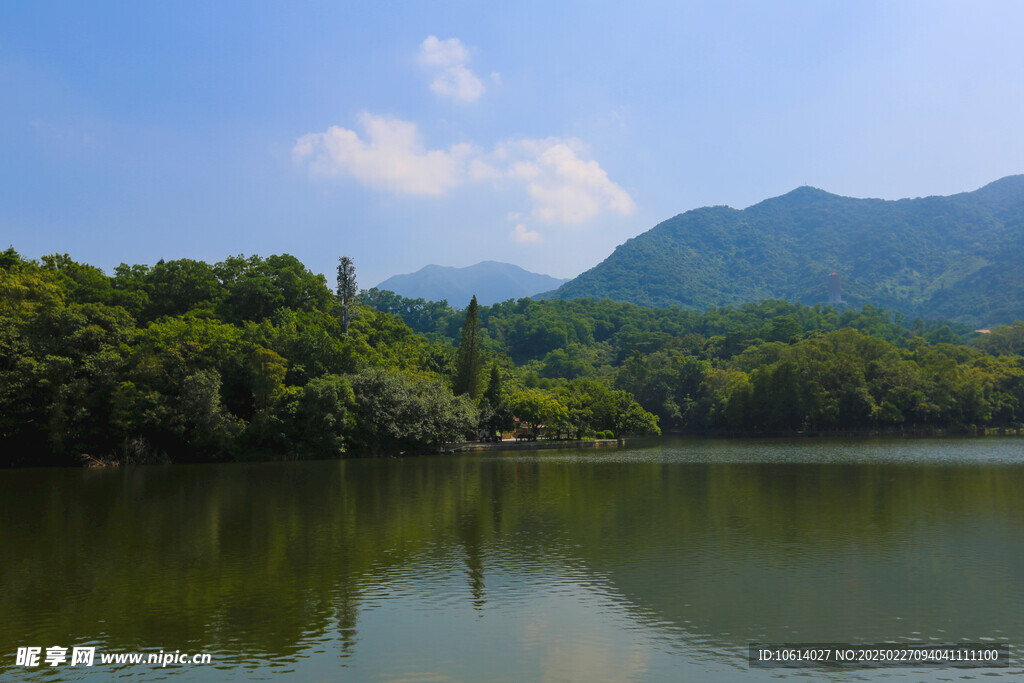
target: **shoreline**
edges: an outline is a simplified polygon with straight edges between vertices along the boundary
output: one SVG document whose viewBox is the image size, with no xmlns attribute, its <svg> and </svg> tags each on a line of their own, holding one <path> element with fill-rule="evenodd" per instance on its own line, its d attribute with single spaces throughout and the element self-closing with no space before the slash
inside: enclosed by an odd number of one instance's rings
<svg viewBox="0 0 1024 683">
<path fill-rule="evenodd" d="M 454 442 L 442 444 L 432 449 L 373 455 L 359 455 L 348 453 L 340 456 L 284 457 L 268 457 L 204 460 L 123 463 L 112 460 L 82 455 L 78 465 L 38 465 L 33 467 L 79 469 L 115 469 L 123 466 L 185 464 L 191 465 L 262 462 L 283 462 L 321 460 L 346 460 L 378 457 L 401 458 L 474 452 L 623 447 L 627 444 L 625 439 L 590 439 L 586 440 L 557 440 L 482 442 Z M 961 428 L 919 428 L 903 430 L 848 430 L 844 431 L 738 432 L 666 432 L 659 436 L 634 436 L 634 445 L 645 445 L 660 438 L 727 439 L 745 440 L 750 439 L 849 439 L 853 440 L 877 438 L 951 438 L 1024 437 L 1024 428 L 979 428 L 972 430 Z M 22 466 L 5 466 L 1 470 L 16 470 L 33 468 Z"/>
<path fill-rule="evenodd" d="M 742 439 L 755 438 L 840 438 L 905 437 L 973 437 L 996 436 L 1024 436 L 1024 428 L 1005 427 L 933 427 L 935 428 L 881 429 L 822 430 L 760 431 L 664 431 L 662 436 L 730 438 Z"/>
<path fill-rule="evenodd" d="M 792 438 L 825 439 L 846 438 L 853 439 L 897 437 L 914 438 L 945 438 L 999 436 L 1024 436 L 1024 428 L 977 428 L 973 430 L 962 427 L 956 428 L 873 429 L 832 431 L 816 430 L 776 432 L 762 432 L 752 431 L 662 432 L 662 437 L 708 438 L 721 439 L 781 439 Z M 462 442 L 441 444 L 436 451 L 424 453 L 448 454 L 485 451 L 588 448 L 626 446 L 625 439 L 592 439 L 588 440 L 555 440 L 484 442 Z M 640 436 L 641 441 L 654 437 Z"/>
<path fill-rule="evenodd" d="M 591 440 L 552 440 L 485 442 L 463 442 L 443 444 L 439 449 L 439 453 L 448 454 L 466 452 L 497 450 L 527 450 L 550 449 L 612 447 L 625 445 L 625 439 L 593 439 Z"/>
</svg>

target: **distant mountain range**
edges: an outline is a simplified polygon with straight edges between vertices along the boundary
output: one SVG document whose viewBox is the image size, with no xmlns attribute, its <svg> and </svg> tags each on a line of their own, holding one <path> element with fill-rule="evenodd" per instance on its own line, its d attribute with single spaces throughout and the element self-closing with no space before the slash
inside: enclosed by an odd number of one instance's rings
<svg viewBox="0 0 1024 683">
<path fill-rule="evenodd" d="M 694 309 L 776 298 L 811 304 L 828 301 L 828 274 L 838 272 L 844 301 L 853 306 L 869 304 L 921 317 L 950 319 L 984 326 L 1024 319 L 1024 175 L 1000 179 L 978 190 L 950 196 L 891 201 L 842 197 L 807 186 L 742 210 L 721 206 L 692 210 L 668 220 L 619 246 L 606 260 L 542 298 L 604 298 L 657 307 L 673 305 Z"/>
<path fill-rule="evenodd" d="M 557 287 L 568 280 L 530 272 L 511 264 L 489 261 L 486 261 L 463 268 L 429 265 L 414 273 L 393 276 L 377 285 L 377 289 L 388 290 L 408 298 L 421 298 L 434 301 L 446 300 L 455 308 L 464 308 L 475 294 L 480 305 L 489 305 L 506 300 L 533 296 Z"/>
</svg>

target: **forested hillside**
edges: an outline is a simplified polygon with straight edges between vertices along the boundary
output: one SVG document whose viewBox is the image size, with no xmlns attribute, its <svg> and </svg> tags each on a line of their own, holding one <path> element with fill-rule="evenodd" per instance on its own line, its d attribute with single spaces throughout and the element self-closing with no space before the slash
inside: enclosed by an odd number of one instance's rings
<svg viewBox="0 0 1024 683">
<path fill-rule="evenodd" d="M 913 337 L 929 343 L 963 344 L 980 336 L 966 324 L 944 321 L 912 319 L 867 305 L 860 309 L 820 305 L 810 306 L 778 300 L 767 300 L 735 307 L 716 307 L 700 313 L 675 307 L 653 308 L 608 300 L 521 300 L 480 307 L 478 314 L 485 346 L 521 366 L 552 378 L 606 373 L 633 355 L 663 351 L 682 352 L 705 359 L 727 359 L 749 348 L 767 342 L 788 342 L 848 327 L 905 347 Z M 400 316 L 413 330 L 438 341 L 457 342 L 465 313 L 444 302 L 410 299 L 374 288 L 361 293 L 361 300 L 376 309 Z"/>
<path fill-rule="evenodd" d="M 516 418 L 530 432 L 555 438 L 616 437 L 669 430 L 693 433 L 763 433 L 910 428 L 972 430 L 983 427 L 1021 428 L 1024 414 L 1024 323 L 998 327 L 980 337 L 962 325 L 911 320 L 868 306 L 856 311 L 772 301 L 695 313 L 676 308 L 654 309 L 607 301 L 511 301 L 484 307 L 471 300 L 465 310 L 372 289 L 355 299 L 352 261 L 340 259 L 337 290 L 290 255 L 231 257 L 213 265 L 188 259 L 118 267 L 112 276 L 63 254 L 25 260 L 12 248 L 0 254 L 0 465 L 65 465 L 89 462 L 120 463 L 377 455 L 426 452 L 484 431 L 508 431 Z"/>
<path fill-rule="evenodd" d="M 892 201 L 845 198 L 806 186 L 742 210 L 725 207 L 701 208 L 678 215 L 618 247 L 605 261 L 546 296 L 557 298 L 606 298 L 652 306 L 676 305 L 697 310 L 774 298 L 813 304 L 828 301 L 827 276 L 834 270 L 841 276 L 843 297 L 851 306 L 871 305 L 925 318 L 943 318 L 986 327 L 1024 318 L 1024 268 L 1020 265 L 1024 246 L 1024 176 L 1011 176 L 974 191 L 951 196 Z"/>
<path fill-rule="evenodd" d="M 458 369 L 455 346 L 415 334 L 399 318 L 341 298 L 291 255 L 232 257 L 213 265 L 188 259 L 118 267 L 112 276 L 60 254 L 26 261 L 12 248 L 0 254 L 0 465 L 77 464 L 81 461 L 140 462 L 373 455 L 428 451 L 443 443 L 475 436 L 478 426 L 509 430 L 513 412 L 530 424 L 547 424 L 552 432 L 570 433 L 565 405 L 551 393 L 525 387 L 515 372 L 495 367 L 485 376 L 483 362 L 492 362 L 492 354 L 480 350 L 471 394 L 451 391 Z M 652 416 L 643 412 L 626 393 L 601 386 L 573 395 L 588 413 L 586 424 L 577 420 L 574 435 L 606 430 L 618 434 L 658 431 Z"/>
<path fill-rule="evenodd" d="M 675 308 L 649 308 L 609 300 L 535 301 L 524 299 L 479 308 L 481 344 L 522 374 L 524 383 L 544 388 L 596 381 L 630 393 L 643 408 L 658 416 L 661 429 L 694 433 L 757 433 L 942 427 L 967 430 L 983 426 L 1018 427 L 1024 418 L 1024 322 L 994 328 L 991 334 L 980 335 L 964 324 L 912 319 L 867 305 L 858 310 L 818 305 L 810 306 L 774 300 L 697 312 Z M 377 289 L 362 293 L 364 302 L 403 317 L 413 329 L 439 341 L 456 339 L 463 314 L 442 303 L 406 299 Z"/>
</svg>

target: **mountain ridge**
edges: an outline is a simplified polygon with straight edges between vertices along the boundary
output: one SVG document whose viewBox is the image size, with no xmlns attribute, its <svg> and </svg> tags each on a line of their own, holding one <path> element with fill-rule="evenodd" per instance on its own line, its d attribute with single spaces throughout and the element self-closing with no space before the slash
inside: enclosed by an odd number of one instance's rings
<svg viewBox="0 0 1024 683">
<path fill-rule="evenodd" d="M 852 305 L 870 304 L 912 315 L 989 325 L 1024 318 L 1024 279 L 1019 261 L 1024 260 L 1024 174 L 1002 178 L 973 191 L 944 196 L 892 200 L 845 197 L 806 185 L 739 210 L 725 206 L 701 207 L 676 215 L 618 246 L 604 261 L 555 290 L 540 295 L 544 298 L 604 298 L 657 307 L 675 305 L 696 310 L 774 298 L 810 304 L 827 302 L 827 277 L 834 269 L 841 275 L 844 298 Z"/>
<path fill-rule="evenodd" d="M 513 264 L 489 260 L 465 267 L 442 266 L 430 264 L 413 273 L 396 275 L 386 279 L 376 286 L 377 289 L 392 291 L 406 298 L 421 298 L 434 301 L 446 300 L 456 307 L 464 307 L 474 295 L 482 306 L 512 299 L 530 297 L 563 284 L 569 280 L 531 272 Z"/>
</svg>

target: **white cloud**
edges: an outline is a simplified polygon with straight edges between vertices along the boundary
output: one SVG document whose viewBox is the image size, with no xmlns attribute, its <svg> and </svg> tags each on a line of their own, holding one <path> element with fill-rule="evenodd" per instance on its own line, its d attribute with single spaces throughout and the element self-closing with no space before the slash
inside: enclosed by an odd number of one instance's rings
<svg viewBox="0 0 1024 683">
<path fill-rule="evenodd" d="M 519 243 L 530 244 L 537 244 L 543 242 L 542 236 L 539 232 L 528 230 L 525 224 L 520 223 L 516 225 L 510 235 L 513 240 Z"/>
<path fill-rule="evenodd" d="M 481 159 L 474 159 L 469 166 L 469 176 L 471 180 L 476 181 L 499 180 L 504 177 L 504 172 L 495 165 Z"/>
<path fill-rule="evenodd" d="M 298 162 L 307 164 L 311 174 L 328 176 L 349 175 L 368 187 L 386 190 L 400 194 L 440 195 L 464 183 L 466 160 L 476 152 L 469 144 L 454 145 L 448 150 L 425 150 L 420 142 L 416 125 L 407 121 L 361 112 L 359 119 L 365 134 L 365 140 L 354 131 L 332 125 L 325 133 L 308 134 L 298 140 L 293 149 L 293 157 Z"/>
<path fill-rule="evenodd" d="M 511 140 L 499 144 L 488 155 L 472 144 L 457 144 L 446 150 L 426 150 L 420 141 L 416 123 L 363 112 L 358 116 L 364 135 L 335 125 L 323 133 L 311 133 L 298 139 L 293 149 L 294 160 L 306 165 L 312 175 L 351 177 L 368 187 L 403 194 L 438 196 L 470 183 L 489 182 L 499 189 L 520 189 L 531 203 L 530 217 L 542 223 L 578 225 L 587 223 L 606 213 L 629 214 L 636 208 L 632 198 L 622 187 L 612 181 L 596 161 L 588 159 L 585 145 L 580 140 L 556 138 Z M 537 240 L 541 236 L 520 223 L 512 233 L 517 241 Z M 516 211 L 514 221 L 521 217 Z"/>
<path fill-rule="evenodd" d="M 468 69 L 460 64 L 456 66 L 447 68 L 438 75 L 431 83 L 430 89 L 437 94 L 451 97 L 459 101 L 472 102 L 480 98 L 484 92 L 484 87 L 481 81 Z"/>
<path fill-rule="evenodd" d="M 431 35 L 422 42 L 418 56 L 419 62 L 433 73 L 434 77 L 429 87 L 434 93 L 464 102 L 475 102 L 484 94 L 485 90 L 483 83 L 467 66 L 470 60 L 469 52 L 457 37 L 440 41 L 436 36 Z"/>
<path fill-rule="evenodd" d="M 510 141 L 502 144 L 495 150 L 494 157 L 508 162 L 507 177 L 525 183 L 527 192 L 533 203 L 533 218 L 547 223 L 583 224 L 592 220 L 606 210 L 627 216 L 636 208 L 633 200 L 623 188 L 609 179 L 606 173 L 596 161 L 581 158 L 586 148 L 580 141 L 573 139 L 548 138 L 543 140 L 529 139 Z"/>
<path fill-rule="evenodd" d="M 458 38 L 452 38 L 442 41 L 432 34 L 422 42 L 420 49 L 419 58 L 422 63 L 428 66 L 443 68 L 453 66 L 466 64 L 469 60 L 469 53 Z"/>
</svg>

